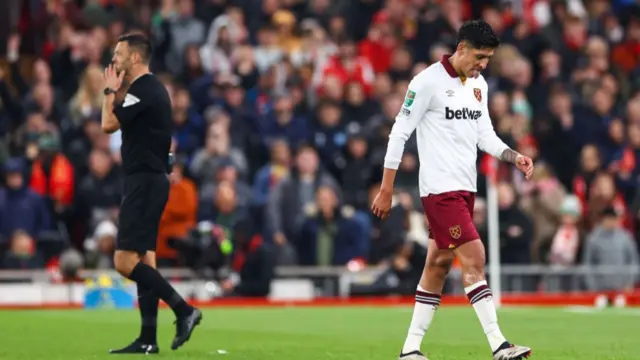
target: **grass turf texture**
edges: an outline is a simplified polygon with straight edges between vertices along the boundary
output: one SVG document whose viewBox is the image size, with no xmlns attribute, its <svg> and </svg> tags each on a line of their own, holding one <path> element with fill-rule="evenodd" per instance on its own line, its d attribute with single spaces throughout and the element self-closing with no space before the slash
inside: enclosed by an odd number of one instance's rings
<svg viewBox="0 0 640 360">
<path fill-rule="evenodd" d="M 272 360 L 358 359 L 377 360 L 391 360 L 396 358 L 405 336 L 410 319 L 412 307 L 366 308 L 334 308 L 225 308 L 205 310 L 203 323 L 184 347 L 175 352 L 170 350 L 170 342 L 174 332 L 173 317 L 169 310 L 161 311 L 159 322 L 159 345 L 162 353 L 152 356 L 159 359 L 230 360 L 249 359 Z M 111 348 L 125 345 L 137 335 L 139 323 L 138 311 L 94 310 L 39 310 L 19 311 L 0 311 L 1 337 L 0 360 L 43 360 L 138 359 L 145 355 L 110 355 L 106 352 Z M 626 360 L 637 359 L 637 335 L 640 328 L 640 309 L 620 309 L 573 311 L 556 308 L 505 308 L 499 313 L 502 330 L 513 341 L 533 348 L 533 359 L 555 360 L 587 359 L 594 360 L 607 359 Z M 472 307 L 444 307 L 438 311 L 423 344 L 423 349 L 432 360 L 491 359 L 489 347 Z"/>
</svg>

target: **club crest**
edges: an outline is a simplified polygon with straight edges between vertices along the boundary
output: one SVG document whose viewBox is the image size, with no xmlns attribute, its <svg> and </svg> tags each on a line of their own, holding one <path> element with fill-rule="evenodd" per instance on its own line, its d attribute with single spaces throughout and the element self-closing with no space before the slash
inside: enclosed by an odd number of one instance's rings
<svg viewBox="0 0 640 360">
<path fill-rule="evenodd" d="M 460 225 L 456 225 L 449 228 L 449 232 L 452 238 L 455 239 L 459 239 L 461 236 L 461 229 Z"/>
<path fill-rule="evenodd" d="M 482 96 L 481 89 L 477 88 L 474 88 L 474 94 L 479 103 L 480 102 L 482 101 Z"/>
</svg>

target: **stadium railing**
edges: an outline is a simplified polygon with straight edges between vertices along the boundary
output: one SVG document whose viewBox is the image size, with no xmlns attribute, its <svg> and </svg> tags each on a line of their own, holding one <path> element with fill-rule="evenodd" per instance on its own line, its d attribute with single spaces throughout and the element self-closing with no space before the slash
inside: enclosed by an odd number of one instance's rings
<svg viewBox="0 0 640 360">
<path fill-rule="evenodd" d="M 579 304 L 593 301 L 595 293 L 622 293 L 630 289 L 613 289 L 597 291 L 587 291 L 585 276 L 596 275 L 601 286 L 606 287 L 606 279 L 625 277 L 636 280 L 640 279 L 640 269 L 636 267 L 614 266 L 588 266 L 556 267 L 540 265 L 503 265 L 501 269 L 502 277 L 502 294 L 513 297 L 511 301 L 520 302 L 520 296 L 545 296 L 555 304 L 564 302 L 562 296 L 592 294 L 588 297 L 580 298 Z M 273 281 L 269 299 L 280 301 L 306 301 L 322 298 L 332 298 L 342 301 L 354 298 L 354 285 L 361 287 L 378 283 L 388 283 L 386 278 L 393 275 L 388 268 L 368 267 L 355 271 L 342 267 L 278 267 L 276 271 L 276 277 Z M 80 304 L 86 284 L 82 282 L 67 284 L 52 281 L 55 275 L 44 270 L 17 270 L 15 271 L 0 271 L 0 306 L 29 304 L 34 306 L 52 304 L 69 303 Z M 192 269 L 160 269 L 161 273 L 172 281 L 181 293 L 199 301 L 211 301 L 220 298 L 219 288 L 215 281 L 203 278 Z M 464 293 L 459 269 L 453 269 L 447 281 L 445 288 L 446 295 L 464 302 Z M 81 270 L 78 275 L 80 279 L 92 279 L 93 284 L 100 283 L 99 278 L 119 278 L 118 274 L 112 270 Z M 378 287 L 374 294 L 378 297 L 399 293 L 391 286 L 382 290 Z M 405 293 L 407 301 L 411 300 L 410 294 Z"/>
</svg>

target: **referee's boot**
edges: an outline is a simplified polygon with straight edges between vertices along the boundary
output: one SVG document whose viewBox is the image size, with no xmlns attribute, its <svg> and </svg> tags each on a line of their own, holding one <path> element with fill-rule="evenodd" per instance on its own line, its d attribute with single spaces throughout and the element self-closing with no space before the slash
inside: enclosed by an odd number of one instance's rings
<svg viewBox="0 0 640 360">
<path fill-rule="evenodd" d="M 193 332 L 197 325 L 199 325 L 203 317 L 202 313 L 198 308 L 193 308 L 193 310 L 188 316 L 179 318 L 175 321 L 176 327 L 176 334 L 173 340 L 171 348 L 172 350 L 176 350 L 189 340 Z"/>
<path fill-rule="evenodd" d="M 137 338 L 132 343 L 125 347 L 120 349 L 113 349 L 108 352 L 111 354 L 159 354 L 159 348 L 157 344 L 145 344 Z"/>
</svg>

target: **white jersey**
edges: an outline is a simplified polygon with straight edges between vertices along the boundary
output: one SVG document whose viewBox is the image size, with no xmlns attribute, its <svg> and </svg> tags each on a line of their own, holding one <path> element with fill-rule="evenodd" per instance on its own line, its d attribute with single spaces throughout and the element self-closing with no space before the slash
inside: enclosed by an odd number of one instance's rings
<svg viewBox="0 0 640 360">
<path fill-rule="evenodd" d="M 496 135 L 488 111 L 487 101 L 488 95 L 488 85 L 481 75 L 477 78 L 469 78 L 464 81 L 457 75 L 446 56 L 441 61 L 430 66 L 414 77 L 409 85 L 403 105 L 395 120 L 390 136 L 384 164 L 385 168 L 398 169 L 403 155 L 405 143 L 412 133 L 417 129 L 417 141 L 420 164 L 419 177 L 420 196 L 424 196 L 452 191 L 464 191 L 477 192 L 477 171 L 476 166 L 477 148 L 498 158 L 508 146 Z"/>
</svg>

